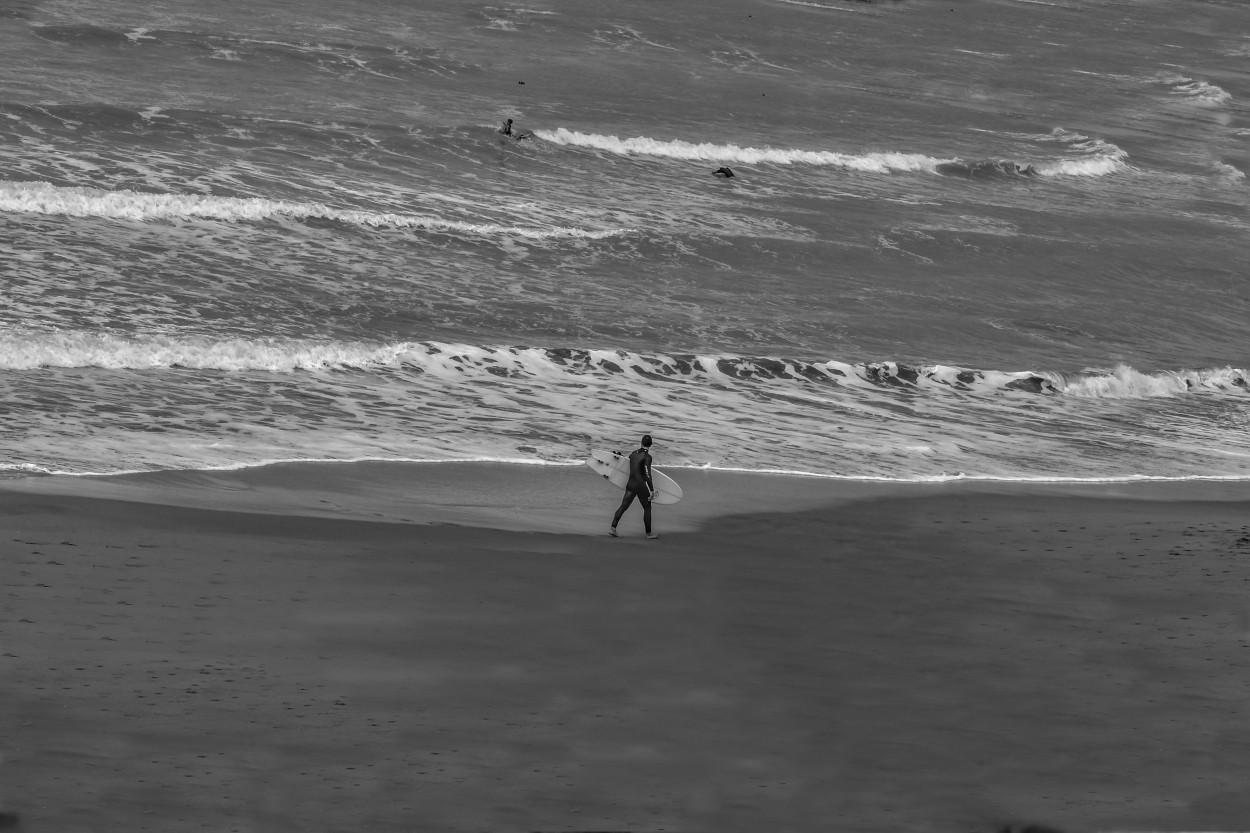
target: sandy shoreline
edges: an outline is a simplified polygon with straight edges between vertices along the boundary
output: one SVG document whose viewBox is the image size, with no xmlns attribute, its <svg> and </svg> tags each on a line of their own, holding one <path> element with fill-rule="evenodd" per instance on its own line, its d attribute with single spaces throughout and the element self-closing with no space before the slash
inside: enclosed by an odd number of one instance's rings
<svg viewBox="0 0 1250 833">
<path fill-rule="evenodd" d="M 1032 822 L 1067 830 L 1238 830 L 1250 819 L 1250 702 L 1250 510 L 1244 485 L 1091 490 L 1065 486 L 1000 494 L 981 488 L 893 489 L 681 472 L 691 499 L 656 519 L 664 538 L 643 541 L 637 508 L 624 521 L 632 537 L 613 541 L 600 533 L 616 499 L 579 471 L 440 468 L 435 478 L 362 465 L 352 469 L 170 477 L 104 487 L 45 478 L 0 487 L 2 603 L 0 615 L 0 807 L 28 831 L 181 830 L 693 830 L 974 831 Z"/>
</svg>

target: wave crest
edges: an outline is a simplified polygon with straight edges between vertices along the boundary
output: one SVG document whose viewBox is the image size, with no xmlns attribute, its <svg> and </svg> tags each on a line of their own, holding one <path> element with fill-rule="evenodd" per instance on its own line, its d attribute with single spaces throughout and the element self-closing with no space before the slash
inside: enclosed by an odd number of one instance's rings
<svg viewBox="0 0 1250 833">
<path fill-rule="evenodd" d="M 1090 398 L 1121 399 L 1181 395 L 1197 391 L 1250 390 L 1250 372 L 1232 367 L 1143 373 L 1123 364 L 1110 371 L 1005 371 L 883 361 L 871 362 L 817 361 L 721 354 L 651 354 L 620 350 L 599 350 L 563 347 L 506 347 L 430 342 L 367 343 L 289 339 L 216 339 L 208 337 L 133 336 L 69 331 L 41 332 L 19 330 L 0 333 L 0 370 L 93 367 L 111 369 L 179 368 L 239 371 L 401 370 L 456 379 L 491 376 L 507 378 L 554 378 L 585 375 L 626 376 L 648 381 L 779 382 L 807 386 L 923 389 L 986 393 L 1006 391 Z"/>
<path fill-rule="evenodd" d="M 1057 376 L 1054 380 L 1063 393 L 1073 397 L 1108 399 L 1128 399 L 1177 396 L 1198 390 L 1217 390 L 1246 389 L 1250 381 L 1246 370 L 1228 367 L 1217 369 L 1162 371 L 1146 374 L 1125 365 L 1120 365 L 1108 372 L 1088 372 L 1071 377 Z"/>
<path fill-rule="evenodd" d="M 1212 108 L 1225 106 L 1232 101 L 1232 95 L 1221 87 L 1206 81 L 1181 75 L 1169 75 L 1160 76 L 1159 81 L 1171 88 L 1171 94 L 1195 106 Z"/>
<path fill-rule="evenodd" d="M 534 130 L 535 137 L 557 145 L 586 148 L 622 155 L 638 155 L 689 161 L 725 163 L 828 166 L 873 173 L 908 172 L 926 172 L 975 178 L 987 176 L 1103 176 L 1125 169 L 1126 153 L 1114 145 L 1085 137 L 1070 140 L 1072 151 L 1080 157 L 1036 163 L 992 159 L 968 160 L 953 157 L 943 158 L 900 152 L 875 152 L 859 155 L 798 149 L 745 147 L 732 145 L 656 139 L 645 137 L 622 138 L 608 135 L 582 133 L 564 128 Z"/>
<path fill-rule="evenodd" d="M 1044 176 L 1062 176 L 1095 177 L 1104 176 L 1129 169 L 1126 151 L 1111 143 L 1062 128 L 1056 128 L 1049 134 L 1038 137 L 1041 141 L 1059 143 L 1066 146 L 1067 157 L 1056 161 L 1039 165 L 1036 172 Z"/>
<path fill-rule="evenodd" d="M 646 137 L 623 138 L 607 135 L 581 133 L 563 128 L 552 130 L 534 130 L 535 136 L 553 144 L 589 148 L 624 155 L 643 155 L 690 161 L 734 162 L 744 164 L 803 164 L 821 166 L 834 166 L 869 172 L 910 171 L 933 171 L 943 160 L 923 155 L 892 152 L 872 153 L 857 156 L 827 151 L 743 147 L 732 145 L 654 139 Z"/>
<path fill-rule="evenodd" d="M 535 239 L 568 238 L 600 239 L 630 233 L 629 229 L 592 230 L 566 227 L 532 228 L 452 220 L 434 216 L 333 208 L 323 204 L 254 198 L 150 193 L 125 190 L 111 191 L 87 187 L 58 186 L 45 182 L 0 182 L 0 211 L 78 217 L 94 217 L 142 222 L 199 219 L 233 222 L 270 220 L 283 217 L 298 220 L 328 220 L 371 229 L 395 228 L 496 237 L 518 237 Z"/>
</svg>

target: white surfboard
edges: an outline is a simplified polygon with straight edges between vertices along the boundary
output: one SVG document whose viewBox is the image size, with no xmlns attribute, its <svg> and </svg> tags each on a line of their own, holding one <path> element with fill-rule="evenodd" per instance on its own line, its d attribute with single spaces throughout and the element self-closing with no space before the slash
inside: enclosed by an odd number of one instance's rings
<svg viewBox="0 0 1250 833">
<path fill-rule="evenodd" d="M 625 489 L 629 478 L 629 457 L 616 452 L 597 450 L 592 452 L 585 464 L 620 489 Z M 651 471 L 654 490 L 652 502 L 656 504 L 673 504 L 683 499 L 683 492 L 680 486 L 669 477 L 653 467 Z"/>
</svg>

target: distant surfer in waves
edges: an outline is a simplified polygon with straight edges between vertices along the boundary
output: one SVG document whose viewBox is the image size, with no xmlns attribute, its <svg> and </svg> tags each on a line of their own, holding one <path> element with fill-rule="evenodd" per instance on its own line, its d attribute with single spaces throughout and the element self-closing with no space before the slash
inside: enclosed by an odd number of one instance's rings
<svg viewBox="0 0 1250 833">
<path fill-rule="evenodd" d="M 643 508 L 643 519 L 647 538 L 658 538 L 658 535 L 652 532 L 651 516 L 651 497 L 654 491 L 651 473 L 652 459 L 649 450 L 652 444 L 651 435 L 643 435 L 640 447 L 629 455 L 629 476 L 622 501 L 613 518 L 609 533 L 613 537 L 618 537 L 617 524 L 636 497 Z"/>
<path fill-rule="evenodd" d="M 713 175 L 723 178 L 731 178 L 735 176 L 733 172 L 728 166 L 724 166 L 717 169 Z"/>
<path fill-rule="evenodd" d="M 508 118 L 501 126 L 498 132 L 503 135 L 512 138 L 517 141 L 521 141 L 530 138 L 531 133 L 524 131 L 514 131 L 513 126 L 513 119 Z"/>
</svg>

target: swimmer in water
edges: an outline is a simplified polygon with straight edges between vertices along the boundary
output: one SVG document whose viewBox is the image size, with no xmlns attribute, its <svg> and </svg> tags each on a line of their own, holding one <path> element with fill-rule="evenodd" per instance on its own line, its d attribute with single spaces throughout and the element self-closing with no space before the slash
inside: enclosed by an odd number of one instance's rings
<svg viewBox="0 0 1250 833">
<path fill-rule="evenodd" d="M 513 119 L 507 119 L 500 128 L 498 132 L 505 136 L 510 137 L 519 142 L 530 138 L 532 134 L 526 131 L 513 130 Z"/>
</svg>

